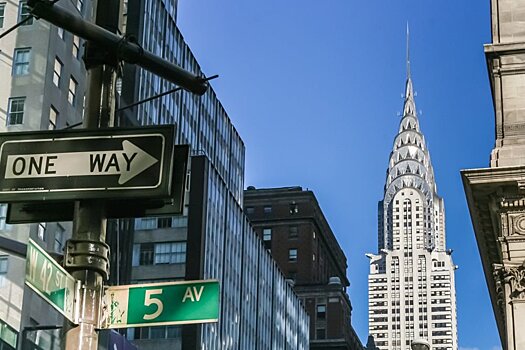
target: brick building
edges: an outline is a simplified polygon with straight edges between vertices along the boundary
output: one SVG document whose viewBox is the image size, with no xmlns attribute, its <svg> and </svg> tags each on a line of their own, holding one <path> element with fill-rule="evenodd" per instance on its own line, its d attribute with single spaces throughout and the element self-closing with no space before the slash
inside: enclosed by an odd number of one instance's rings
<svg viewBox="0 0 525 350">
<path fill-rule="evenodd" d="M 351 325 L 351 316 L 352 306 L 346 290 L 350 283 L 346 275 L 347 260 L 325 217 L 313 192 L 299 187 L 256 189 L 251 186 L 244 192 L 244 210 L 256 232 L 261 238 L 269 251 L 303 303 L 310 317 L 310 349 L 363 349 L 362 345 Z"/>
</svg>

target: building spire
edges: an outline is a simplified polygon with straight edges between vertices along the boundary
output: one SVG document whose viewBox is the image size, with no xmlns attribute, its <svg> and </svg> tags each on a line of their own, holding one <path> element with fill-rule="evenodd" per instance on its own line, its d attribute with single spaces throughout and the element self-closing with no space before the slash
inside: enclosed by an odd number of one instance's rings
<svg viewBox="0 0 525 350">
<path fill-rule="evenodd" d="M 435 182 L 433 169 L 425 139 L 420 129 L 418 117 L 417 118 L 415 99 L 411 75 L 409 43 L 409 28 L 407 22 L 406 43 L 406 57 L 407 73 L 403 111 L 397 135 L 394 140 L 393 148 L 390 159 L 388 168 L 384 202 L 388 204 L 398 190 L 402 188 L 409 187 L 417 188 L 423 192 L 429 201 L 437 191 Z"/>
<path fill-rule="evenodd" d="M 407 20 L 406 33 L 406 68 L 407 80 L 411 79 L 410 60 L 410 44 L 409 40 L 410 38 L 409 29 L 409 25 Z"/>
</svg>

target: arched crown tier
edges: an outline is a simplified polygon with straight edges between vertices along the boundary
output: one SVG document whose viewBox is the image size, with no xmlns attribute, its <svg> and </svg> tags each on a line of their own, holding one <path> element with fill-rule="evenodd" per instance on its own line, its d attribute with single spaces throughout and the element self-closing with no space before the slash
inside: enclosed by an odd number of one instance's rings
<svg viewBox="0 0 525 350">
<path fill-rule="evenodd" d="M 427 149 L 425 139 L 420 129 L 419 121 L 416 112 L 415 102 L 411 77 L 408 75 L 406 85 L 405 96 L 403 112 L 403 116 L 400 122 L 399 130 L 394 140 L 393 147 L 390 157 L 385 186 L 385 191 L 384 200 L 386 207 L 392 199 L 396 192 L 403 188 L 412 187 L 420 190 L 425 196 L 428 201 L 431 201 L 434 194 L 437 190 L 435 184 L 433 168 L 431 162 L 429 153 Z"/>
</svg>

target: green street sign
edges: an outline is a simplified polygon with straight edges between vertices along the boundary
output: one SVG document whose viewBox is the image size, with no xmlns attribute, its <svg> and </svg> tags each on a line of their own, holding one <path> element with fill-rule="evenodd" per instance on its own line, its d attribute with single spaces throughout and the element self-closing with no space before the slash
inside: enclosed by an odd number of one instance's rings
<svg viewBox="0 0 525 350">
<path fill-rule="evenodd" d="M 39 295 L 43 298 L 62 314 L 72 322 L 75 323 L 74 311 L 75 301 L 75 285 L 76 280 L 67 272 L 33 240 L 29 238 L 27 249 L 26 268 L 25 283 Z"/>
<path fill-rule="evenodd" d="M 158 283 L 121 286 L 112 286 L 107 288 L 104 296 L 106 309 L 105 320 L 102 328 L 119 328 L 164 325 L 203 323 L 217 322 L 219 315 L 219 299 L 220 289 L 218 280 L 205 280 L 201 281 L 189 281 Z"/>
</svg>

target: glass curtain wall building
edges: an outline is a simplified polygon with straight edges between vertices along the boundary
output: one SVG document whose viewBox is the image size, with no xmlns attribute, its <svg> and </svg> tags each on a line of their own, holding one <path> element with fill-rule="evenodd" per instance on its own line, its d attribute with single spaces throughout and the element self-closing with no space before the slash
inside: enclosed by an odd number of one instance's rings
<svg viewBox="0 0 525 350">
<path fill-rule="evenodd" d="M 211 87 L 201 98 L 183 90 L 126 110 L 118 116 L 120 125 L 176 124 L 176 144 L 189 144 L 192 160 L 190 167 L 191 181 L 200 174 L 196 164 L 207 164 L 202 181 L 202 215 L 199 219 L 203 243 L 200 277 L 219 279 L 221 286 L 221 311 L 219 323 L 198 326 L 196 343 L 203 349 L 306 349 L 308 345 L 308 318 L 299 300 L 253 231 L 242 211 L 245 145 Z M 118 277 L 120 283 L 135 283 L 187 279 L 189 270 L 195 267 L 189 263 L 191 246 L 189 240 L 197 233 L 187 228 L 192 214 L 188 208 L 195 189 L 188 180 L 184 213 L 181 217 L 148 218 L 136 219 L 133 225 L 127 225 L 128 232 L 119 241 L 122 256 L 117 264 L 125 265 L 125 255 L 132 256 L 127 275 L 121 273 Z M 127 3 L 125 16 L 126 34 L 133 34 L 144 48 L 198 75 L 203 73 L 176 25 L 176 1 L 162 0 L 144 0 Z M 133 66 L 125 66 L 120 93 L 120 107 L 124 106 L 174 88 L 175 86 L 146 71 Z M 184 327 L 146 327 L 128 330 L 127 336 L 142 349 L 153 349 L 163 345 L 175 349 L 180 348 L 186 334 Z M 115 225 L 120 232 L 126 224 L 122 221 Z M 121 266 L 121 271 L 126 271 L 126 266 Z"/>
</svg>

